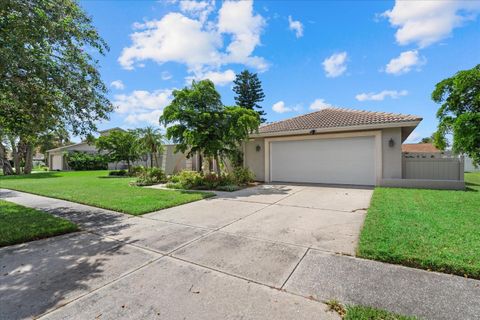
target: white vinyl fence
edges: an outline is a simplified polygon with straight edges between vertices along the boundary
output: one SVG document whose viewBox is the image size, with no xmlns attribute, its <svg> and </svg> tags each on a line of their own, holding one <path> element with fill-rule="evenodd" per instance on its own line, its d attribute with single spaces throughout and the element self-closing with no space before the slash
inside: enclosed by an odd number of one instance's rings
<svg viewBox="0 0 480 320">
<path fill-rule="evenodd" d="M 403 178 L 406 179 L 440 180 L 455 180 L 464 181 L 464 159 L 462 156 L 434 157 L 430 156 L 426 157 L 415 157 L 410 154 L 402 154 L 403 174 Z"/>
</svg>

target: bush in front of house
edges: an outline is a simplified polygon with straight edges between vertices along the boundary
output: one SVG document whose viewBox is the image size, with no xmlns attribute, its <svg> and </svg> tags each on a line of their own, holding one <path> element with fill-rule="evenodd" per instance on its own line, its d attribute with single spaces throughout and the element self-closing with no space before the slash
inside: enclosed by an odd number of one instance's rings
<svg viewBox="0 0 480 320">
<path fill-rule="evenodd" d="M 154 167 L 152 168 L 145 168 L 142 170 L 137 172 L 136 178 L 135 185 L 140 186 L 148 186 L 166 182 L 167 178 L 164 172 L 159 168 Z"/>
<path fill-rule="evenodd" d="M 79 171 L 86 170 L 103 170 L 107 169 L 108 165 L 108 159 L 104 155 L 98 154 L 93 154 L 82 152 L 75 151 L 66 154 L 66 160 L 69 167 L 73 170 Z"/>
<path fill-rule="evenodd" d="M 224 191 L 235 191 L 248 184 L 254 181 L 254 174 L 249 169 L 241 168 L 236 168 L 233 173 L 224 173 L 218 174 L 214 172 L 206 173 L 185 170 L 173 176 L 169 177 L 166 187 L 170 188 L 179 189 L 215 190 Z"/>
<path fill-rule="evenodd" d="M 114 170 L 109 172 L 109 176 L 118 176 L 120 177 L 127 176 L 127 171 L 125 170 Z"/>
</svg>

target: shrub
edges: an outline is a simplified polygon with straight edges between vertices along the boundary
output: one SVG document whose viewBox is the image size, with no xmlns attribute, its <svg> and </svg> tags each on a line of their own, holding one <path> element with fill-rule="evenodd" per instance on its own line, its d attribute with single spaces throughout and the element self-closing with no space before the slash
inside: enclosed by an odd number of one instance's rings
<svg viewBox="0 0 480 320">
<path fill-rule="evenodd" d="M 109 172 L 109 176 L 125 176 L 127 175 L 127 171 L 125 170 L 114 170 L 116 171 L 111 171 Z"/>
<path fill-rule="evenodd" d="M 103 170 L 107 169 L 108 165 L 108 160 L 104 155 L 98 154 L 91 154 L 83 152 L 74 151 L 66 154 L 66 160 L 69 167 L 73 170 L 79 170 L 77 171 L 86 170 Z"/>
<path fill-rule="evenodd" d="M 129 170 L 128 175 L 134 177 L 138 177 L 143 174 L 145 173 L 146 169 L 144 166 L 133 166 L 130 168 L 130 172 Z"/>
<path fill-rule="evenodd" d="M 197 187 L 203 184 L 203 179 L 202 175 L 198 172 L 194 171 L 189 171 L 185 170 L 180 172 L 177 176 L 178 177 L 171 181 L 176 182 L 180 184 L 182 187 L 182 189 L 189 189 Z"/>
<path fill-rule="evenodd" d="M 145 186 L 157 184 L 161 183 L 166 181 L 166 176 L 163 171 L 159 168 L 144 168 L 143 171 L 138 174 L 137 179 L 135 182 L 135 185 L 140 186 Z"/>
<path fill-rule="evenodd" d="M 234 169 L 233 173 L 233 177 L 235 181 L 236 184 L 240 185 L 244 185 L 253 182 L 255 178 L 255 176 L 253 172 L 247 168 L 238 167 Z"/>
</svg>

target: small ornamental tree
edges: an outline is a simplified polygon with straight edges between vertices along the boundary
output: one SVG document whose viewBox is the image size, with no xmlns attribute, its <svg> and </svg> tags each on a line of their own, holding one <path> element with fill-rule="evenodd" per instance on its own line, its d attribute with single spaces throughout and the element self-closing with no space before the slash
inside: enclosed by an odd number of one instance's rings
<svg viewBox="0 0 480 320">
<path fill-rule="evenodd" d="M 112 130 L 106 135 L 99 137 L 96 142 L 96 146 L 100 152 L 104 152 L 110 161 L 115 162 L 126 161 L 129 173 L 131 170 L 131 164 L 141 158 L 141 146 L 137 134 L 132 130 L 125 131 L 123 130 Z"/>
<path fill-rule="evenodd" d="M 163 151 L 163 136 L 159 130 L 152 127 L 147 127 L 145 128 L 137 129 L 137 134 L 139 138 L 140 147 L 144 152 L 149 154 L 150 158 L 150 168 L 155 166 L 159 167 L 158 154 Z"/>
<path fill-rule="evenodd" d="M 436 84 L 435 89 L 432 94 L 432 100 L 441 105 L 437 113 L 437 117 L 439 120 L 438 130 L 434 133 L 434 140 L 437 147 L 444 150 L 447 145 L 446 134 L 453 134 L 453 141 L 452 148 L 455 153 L 465 153 L 472 159 L 475 164 L 480 165 L 480 65 L 476 65 L 474 68 L 457 72 L 454 76 L 446 79 Z"/>
<path fill-rule="evenodd" d="M 247 138 L 249 133 L 257 130 L 259 123 L 258 112 L 240 107 L 223 107 L 220 95 L 216 90 L 214 84 L 209 80 L 203 80 L 198 82 L 192 81 L 192 87 L 174 91 L 172 103 L 164 109 L 163 114 L 160 118 L 160 122 L 167 127 L 166 137 L 177 144 L 176 150 L 187 153 L 188 158 L 198 152 L 203 156 L 209 159 L 215 159 L 219 164 L 222 157 L 228 157 L 237 152 L 242 142 Z"/>
<path fill-rule="evenodd" d="M 248 70 L 244 70 L 239 74 L 237 74 L 234 83 L 233 91 L 235 92 L 235 101 L 238 106 L 248 109 L 257 111 L 260 117 L 262 123 L 267 120 L 263 117 L 266 115 L 259 103 L 263 101 L 265 97 L 262 87 L 261 82 L 258 78 L 257 74 L 249 72 Z"/>
</svg>

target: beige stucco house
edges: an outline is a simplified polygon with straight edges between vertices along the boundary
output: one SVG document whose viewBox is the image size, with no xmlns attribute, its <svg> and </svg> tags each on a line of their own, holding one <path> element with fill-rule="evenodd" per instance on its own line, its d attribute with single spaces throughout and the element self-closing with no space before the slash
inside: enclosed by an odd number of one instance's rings
<svg viewBox="0 0 480 320">
<path fill-rule="evenodd" d="M 258 133 L 252 134 L 244 147 L 244 165 L 253 171 L 259 181 L 272 182 L 317 183 L 359 185 L 382 186 L 417 187 L 450 188 L 464 188 L 463 173 L 456 176 L 455 180 L 432 177 L 421 179 L 406 178 L 405 165 L 402 155 L 402 144 L 422 120 L 419 116 L 335 108 L 328 108 L 321 110 L 261 126 Z"/>
</svg>

